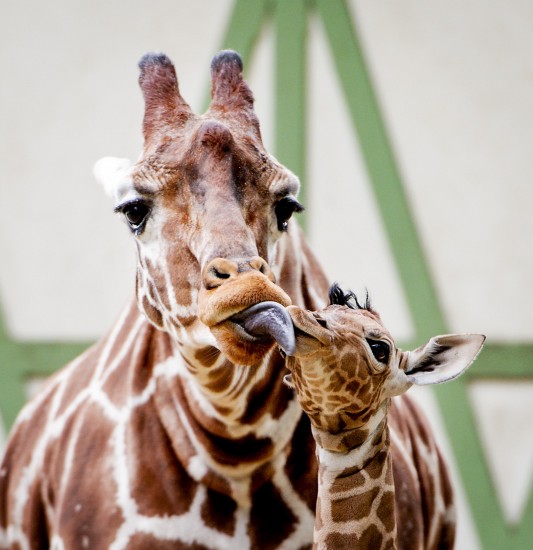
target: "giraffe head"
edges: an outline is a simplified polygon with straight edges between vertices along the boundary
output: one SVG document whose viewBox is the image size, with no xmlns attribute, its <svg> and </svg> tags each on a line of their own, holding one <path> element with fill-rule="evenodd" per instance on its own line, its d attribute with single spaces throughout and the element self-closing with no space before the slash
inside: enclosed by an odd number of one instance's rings
<svg viewBox="0 0 533 550">
<path fill-rule="evenodd" d="M 299 186 L 298 179 L 266 152 L 262 143 L 259 125 L 253 106 L 253 95 L 242 76 L 242 61 L 234 51 L 221 51 L 211 62 L 211 106 L 203 116 L 195 115 L 181 96 L 174 66 L 164 54 L 147 54 L 140 60 L 140 84 L 145 102 L 143 127 L 144 149 L 136 165 L 122 159 L 105 158 L 96 163 L 95 174 L 116 201 L 116 211 L 122 214 L 135 240 L 138 258 L 137 277 L 137 297 L 140 307 L 155 326 L 172 334 L 179 342 L 197 347 L 214 344 L 236 363 L 252 364 L 258 361 L 273 344 L 272 337 L 248 334 L 232 317 L 261 302 L 272 301 L 287 306 L 291 299 L 276 283 L 278 275 L 276 261 L 277 243 L 288 229 L 291 215 L 303 209 L 296 199 Z"/>
<path fill-rule="evenodd" d="M 290 305 L 288 310 L 293 321 L 296 341 L 295 346 L 286 359 L 290 374 L 286 376 L 286 382 L 294 388 L 302 408 L 310 418 L 314 427 L 321 431 L 336 434 L 365 426 L 379 411 L 386 412 L 390 398 L 405 392 L 414 384 L 435 384 L 454 379 L 467 369 L 480 351 L 485 339 L 484 335 L 472 334 L 437 336 L 416 350 L 405 352 L 397 349 L 389 332 L 384 326 L 378 313 L 372 308 L 368 299 L 362 305 L 353 293 L 344 293 L 336 284 L 330 288 L 330 305 L 321 311 L 312 312 Z"/>
</svg>

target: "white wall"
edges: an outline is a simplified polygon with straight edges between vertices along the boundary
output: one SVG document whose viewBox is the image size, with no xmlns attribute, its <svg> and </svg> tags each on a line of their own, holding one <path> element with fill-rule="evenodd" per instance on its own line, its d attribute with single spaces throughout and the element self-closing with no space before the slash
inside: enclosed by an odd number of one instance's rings
<svg viewBox="0 0 533 550">
<path fill-rule="evenodd" d="M 95 2 L 86 5 L 65 0 L 2 4 L 0 16 L 0 161 L 0 299 L 12 336 L 25 340 L 95 339 L 107 329 L 133 291 L 134 269 L 133 249 L 125 229 L 112 213 L 112 204 L 92 180 L 92 163 L 103 155 L 136 157 L 140 153 L 142 104 L 137 84 L 137 61 L 146 50 L 166 51 L 175 63 L 184 97 L 198 110 L 205 96 L 211 55 L 218 49 L 232 4 L 231 0 Z M 385 118 L 451 330 L 484 332 L 494 341 L 533 341 L 533 267 L 532 164 L 530 151 L 533 140 L 533 4 L 526 0 L 445 2 L 441 0 L 353 0 L 352 4 Z M 368 286 L 393 333 L 400 339 L 411 336 L 411 322 L 392 259 L 358 153 L 320 22 L 310 22 L 310 109 L 309 202 L 311 240 L 332 277 L 356 289 Z M 271 89 L 273 32 L 266 29 L 254 58 L 250 77 L 267 144 L 272 144 Z M 459 549 L 477 547 L 468 516 L 462 527 Z M 433 409 L 430 393 L 421 399 Z"/>
</svg>

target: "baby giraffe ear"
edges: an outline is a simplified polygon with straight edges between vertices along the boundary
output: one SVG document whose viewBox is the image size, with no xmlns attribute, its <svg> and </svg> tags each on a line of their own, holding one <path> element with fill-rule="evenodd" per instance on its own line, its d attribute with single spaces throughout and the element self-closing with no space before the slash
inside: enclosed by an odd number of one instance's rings
<svg viewBox="0 0 533 550">
<path fill-rule="evenodd" d="M 122 200 L 133 187 L 131 175 L 133 166 L 132 162 L 128 159 L 112 157 L 103 157 L 95 163 L 93 170 L 94 175 L 97 181 L 102 184 L 107 194 L 111 196 L 116 202 Z"/>
<path fill-rule="evenodd" d="M 474 361 L 483 346 L 486 336 L 479 334 L 454 334 L 450 335 L 432 337 L 424 346 L 408 353 L 407 362 L 405 373 L 409 382 L 419 385 L 437 384 L 449 381 L 461 375 Z"/>
</svg>

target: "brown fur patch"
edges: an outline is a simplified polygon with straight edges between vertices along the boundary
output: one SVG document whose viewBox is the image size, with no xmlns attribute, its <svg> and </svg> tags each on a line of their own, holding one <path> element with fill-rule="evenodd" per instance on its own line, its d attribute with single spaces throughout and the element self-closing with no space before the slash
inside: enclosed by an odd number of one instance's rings
<svg viewBox="0 0 533 550">
<path fill-rule="evenodd" d="M 343 534 L 337 532 L 333 532 L 328 534 L 325 540 L 325 549 L 332 550 L 353 550 L 358 548 L 359 541 L 359 537 L 354 533 Z M 363 549 L 369 549 L 378 548 L 375 546 L 368 546 L 360 545 L 359 548 Z"/>
<path fill-rule="evenodd" d="M 206 386 L 210 391 L 218 393 L 224 393 L 230 386 L 233 380 L 235 368 L 231 361 L 225 360 L 221 366 L 209 370 Z"/>
<path fill-rule="evenodd" d="M 137 501 L 139 508 L 139 513 L 150 516 L 157 515 L 177 515 L 185 513 L 189 510 L 197 488 L 197 483 L 190 478 L 176 457 L 171 444 L 158 418 L 151 407 L 143 407 L 137 409 L 133 414 L 127 432 L 127 446 L 129 455 L 131 459 L 131 495 Z M 179 493 L 175 492 L 174 487 L 180 487 Z"/>
<path fill-rule="evenodd" d="M 152 305 L 145 295 L 142 300 L 142 309 L 146 315 L 149 320 L 158 328 L 162 329 L 164 325 L 163 322 L 163 317 L 160 311 Z"/>
<path fill-rule="evenodd" d="M 377 511 L 377 515 L 384 525 L 387 532 L 391 532 L 394 528 L 396 524 L 395 521 L 395 513 L 394 508 L 395 500 L 395 496 L 393 491 L 387 491 L 382 495 Z"/>
<path fill-rule="evenodd" d="M 56 501 L 54 528 L 62 538 L 66 548 L 78 548 L 81 540 L 88 540 L 89 547 L 102 548 L 109 547 L 123 521 L 122 513 L 115 503 L 117 487 L 109 478 L 112 470 L 111 435 L 114 427 L 95 403 L 84 406 L 84 414 L 68 422 L 56 447 L 52 447 L 48 457 L 49 462 L 48 471 L 53 473 L 53 484 L 56 490 Z M 61 450 L 66 448 L 78 427 L 81 418 L 84 427 L 79 433 L 74 452 L 75 459 L 65 483 L 63 479 L 65 472 L 65 455 Z M 91 421 L 83 422 L 84 417 Z M 59 492 L 61 486 L 64 490 Z"/>
<path fill-rule="evenodd" d="M 205 501 L 201 509 L 201 517 L 207 526 L 213 529 L 218 530 L 230 536 L 234 534 L 236 522 L 235 513 L 237 507 L 235 501 L 223 494 L 208 489 Z"/>
<path fill-rule="evenodd" d="M 347 469 L 344 473 L 336 478 L 335 483 L 331 489 L 332 494 L 348 491 L 353 488 L 362 487 L 366 482 L 365 478 L 361 475 L 359 469 Z"/>
<path fill-rule="evenodd" d="M 264 414 L 266 404 L 269 403 L 269 411 L 276 420 L 286 410 L 288 402 L 293 399 L 293 391 L 283 383 L 283 376 L 286 371 L 282 371 L 284 364 L 283 360 L 278 353 L 273 353 L 269 358 L 268 370 L 262 379 L 258 379 L 253 389 L 250 393 L 245 411 L 240 420 L 244 424 L 251 424 L 255 422 Z"/>
<path fill-rule="evenodd" d="M 377 479 L 382 476 L 383 470 L 386 466 L 387 462 L 386 457 L 388 450 L 386 451 L 380 451 L 376 456 L 368 465 L 365 469 L 366 473 L 373 479 Z"/>
<path fill-rule="evenodd" d="M 317 495 L 317 472 L 318 468 L 316 459 L 315 448 L 315 442 L 311 435 L 309 425 L 308 416 L 302 415 L 291 443 L 291 451 L 288 457 L 285 469 L 293 487 L 307 505 L 311 511 L 315 511 Z"/>
<path fill-rule="evenodd" d="M 220 355 L 220 351 L 216 348 L 212 346 L 208 346 L 195 351 L 195 358 L 202 363 L 205 367 L 211 367 L 218 359 Z M 223 368 L 227 370 L 227 364 Z"/>
<path fill-rule="evenodd" d="M 360 544 L 360 548 L 374 549 L 381 548 L 383 541 L 383 536 L 375 525 L 371 525 L 365 530 L 361 536 L 359 544 Z"/>
<path fill-rule="evenodd" d="M 380 489 L 375 487 L 368 491 L 364 492 L 355 499 L 351 497 L 332 498 L 331 503 L 331 513 L 336 522 L 346 522 L 352 520 L 358 520 L 366 518 L 373 502 L 379 493 Z"/>
<path fill-rule="evenodd" d="M 251 548 L 261 548 L 261 550 L 267 550 L 276 548 L 285 540 L 294 529 L 297 519 L 284 501 L 277 488 L 271 483 L 266 483 L 256 491 L 250 515 L 250 523 L 248 531 L 251 541 Z"/>
</svg>

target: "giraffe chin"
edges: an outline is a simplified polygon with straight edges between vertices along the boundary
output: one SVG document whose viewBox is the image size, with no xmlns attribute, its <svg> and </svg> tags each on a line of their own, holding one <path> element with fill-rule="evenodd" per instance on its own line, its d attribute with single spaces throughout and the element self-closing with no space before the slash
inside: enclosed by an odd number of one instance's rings
<svg viewBox="0 0 533 550">
<path fill-rule="evenodd" d="M 217 341 L 218 346 L 221 352 L 231 361 L 237 364 L 250 366 L 261 362 L 265 355 L 273 346 L 275 341 L 272 337 L 266 336 L 255 336 L 247 332 L 241 325 L 230 320 L 227 320 L 215 326 L 210 329 Z"/>
</svg>

